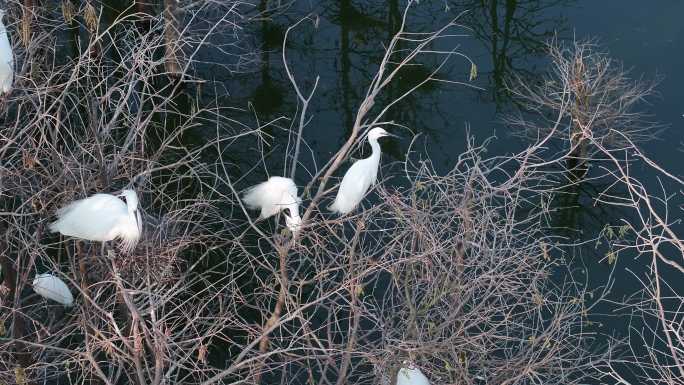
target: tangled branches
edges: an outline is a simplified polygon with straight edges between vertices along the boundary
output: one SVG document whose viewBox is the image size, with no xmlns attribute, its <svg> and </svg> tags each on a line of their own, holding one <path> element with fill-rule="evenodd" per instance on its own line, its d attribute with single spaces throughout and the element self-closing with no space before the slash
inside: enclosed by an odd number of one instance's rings
<svg viewBox="0 0 684 385">
<path fill-rule="evenodd" d="M 619 118 L 621 104 L 603 115 L 590 112 L 607 100 L 574 83 L 564 84 L 552 128 L 543 131 L 526 150 L 505 158 L 490 157 L 472 142 L 449 174 L 438 176 L 428 160 L 409 159 L 404 165 L 404 176 L 393 179 L 394 188 L 377 188 L 367 209 L 336 219 L 319 209 L 329 197 L 338 169 L 361 141 L 364 130 L 375 125 L 399 125 L 383 121 L 386 111 L 427 82 L 456 83 L 437 77 L 448 60 L 467 57 L 453 49 L 443 49 L 444 38 L 458 36 L 457 19 L 432 32 L 409 33 L 406 21 L 413 2 L 409 2 L 398 32 L 390 41 L 343 146 L 324 166 L 310 170 L 304 196 L 306 208 L 300 229 L 294 235 L 277 222 L 252 220 L 238 199 L 241 180 L 235 179 L 228 154 L 248 141 L 261 140 L 265 132 L 236 123 L 224 110 L 194 106 L 181 91 L 184 84 L 199 82 L 190 70 L 202 64 L 200 49 L 214 29 L 223 27 L 233 7 L 200 35 L 191 27 L 162 32 L 178 10 L 167 10 L 167 20 L 139 13 L 121 15 L 104 30 L 91 19 L 98 13 L 87 11 L 88 44 L 64 62 L 36 59 L 54 57 L 52 31 L 39 30 L 20 53 L 19 88 L 5 104 L 0 142 L 3 241 L 0 258 L 5 276 L 0 297 L 0 381 L 11 383 L 59 382 L 63 383 L 150 384 L 280 383 L 361 384 L 391 383 L 404 359 L 417 365 L 436 383 L 573 384 L 613 375 L 610 349 L 597 349 L 594 334 L 586 329 L 587 315 L 607 291 L 593 293 L 578 281 L 548 229 L 552 193 L 559 185 L 550 172 L 577 155 L 574 150 L 545 161 L 545 147 L 569 118 L 580 126 L 586 142 L 609 156 L 608 136 L 629 143 L 636 137 L 607 130 L 608 125 L 634 122 Z M 142 241 L 132 253 L 99 253 L 96 245 L 48 234 L 45 230 L 57 207 L 95 192 L 132 188 L 139 192 L 145 226 Z M 314 103 L 317 81 L 307 93 L 301 89 L 283 54 L 287 74 L 297 94 L 299 119 L 294 119 L 284 160 L 286 175 L 299 176 L 309 103 Z M 76 306 L 67 310 L 41 299 L 29 289 L 33 274 L 50 270 L 64 280 L 75 294 Z M 381 106 L 380 97 L 404 67 L 418 65 L 426 54 L 439 57 L 425 80 Z M 656 237 L 666 234 L 675 246 L 680 245 L 666 228 L 669 221 L 653 215 L 642 224 L 658 219 L 661 232 L 633 231 L 661 262 L 673 261 L 658 252 Z M 681 321 L 658 311 L 675 363 L 680 362 L 675 333 Z M 630 183 L 636 207 L 653 214 L 638 184 Z M 198 127 L 207 128 L 201 143 L 189 146 L 185 140 Z M 634 99 L 649 92 L 634 88 Z M 590 136 L 584 128 L 591 123 L 596 128 Z M 615 180 L 632 181 L 618 171 Z M 69 20 L 79 19 L 68 6 Z M 168 37 L 176 41 L 170 54 Z M 169 81 L 167 74 L 186 82 Z"/>
</svg>

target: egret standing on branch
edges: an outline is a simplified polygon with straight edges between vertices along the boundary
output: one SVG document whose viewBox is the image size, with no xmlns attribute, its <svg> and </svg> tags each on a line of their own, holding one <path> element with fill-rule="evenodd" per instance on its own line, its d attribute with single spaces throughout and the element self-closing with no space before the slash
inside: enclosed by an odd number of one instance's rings
<svg viewBox="0 0 684 385">
<path fill-rule="evenodd" d="M 381 151 L 380 146 L 377 140 L 382 137 L 389 136 L 395 136 L 388 133 L 383 128 L 375 127 L 369 131 L 367 137 L 372 149 L 372 154 L 367 158 L 356 161 L 349 169 L 344 176 L 340 185 L 338 193 L 333 204 L 328 207 L 328 210 L 342 214 L 346 214 L 352 211 L 361 201 L 371 186 L 375 185 L 380 162 Z"/>
<path fill-rule="evenodd" d="M 141 236 L 142 224 L 140 213 L 138 209 L 138 201 L 137 194 L 132 190 L 124 190 L 118 196 L 100 193 L 84 199 L 73 202 L 67 206 L 58 210 L 57 215 L 59 219 L 48 226 L 51 232 L 59 232 L 64 235 L 87 240 L 103 242 L 103 250 L 105 242 L 119 238 L 122 242 L 122 249 L 126 252 L 132 251 Z M 125 203 L 117 197 L 125 197 Z"/>
<path fill-rule="evenodd" d="M 5 14 L 4 10 L 0 9 L 0 95 L 8 94 L 11 91 L 14 77 L 14 61 L 12 48 L 9 39 L 7 29 L 2 20 Z"/>
<path fill-rule="evenodd" d="M 265 219 L 274 215 L 283 210 L 287 209 L 290 214 L 282 213 L 285 217 L 287 226 L 292 232 L 296 231 L 301 223 L 301 219 L 299 213 L 299 205 L 301 201 L 298 195 L 297 187 L 292 179 L 283 177 L 272 176 L 267 181 L 251 187 L 247 190 L 242 199 L 249 209 L 260 209 L 260 218 Z"/>
</svg>

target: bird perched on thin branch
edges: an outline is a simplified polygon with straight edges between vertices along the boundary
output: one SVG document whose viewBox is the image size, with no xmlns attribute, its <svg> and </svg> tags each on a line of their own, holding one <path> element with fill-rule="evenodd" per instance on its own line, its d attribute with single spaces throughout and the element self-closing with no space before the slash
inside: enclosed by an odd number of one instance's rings
<svg viewBox="0 0 684 385">
<path fill-rule="evenodd" d="M 380 161 L 381 151 L 378 139 L 382 137 L 393 136 L 380 127 L 374 127 L 368 133 L 367 138 L 372 150 L 371 155 L 367 158 L 356 161 L 345 174 L 340 185 L 335 201 L 327 208 L 331 211 L 341 214 L 347 214 L 356 208 L 368 191 L 370 187 L 376 183 Z"/>
<path fill-rule="evenodd" d="M 8 35 L 7 29 L 2 20 L 5 14 L 5 11 L 0 9 L 0 95 L 2 95 L 10 93 L 12 88 L 14 77 L 14 60 L 12 48 Z"/>
<path fill-rule="evenodd" d="M 273 176 L 266 181 L 251 187 L 244 194 L 242 199 L 249 209 L 260 209 L 260 218 L 265 219 L 270 217 L 283 210 L 289 211 L 289 215 L 284 212 L 287 227 L 293 232 L 297 231 L 301 223 L 301 219 L 299 213 L 299 204 L 302 202 L 298 195 L 297 187 L 292 179 L 283 177 Z"/>
<path fill-rule="evenodd" d="M 121 242 L 123 251 L 128 252 L 132 251 L 138 242 L 142 232 L 142 222 L 138 206 L 138 198 L 136 192 L 132 190 L 123 190 L 120 195 L 115 195 L 99 193 L 87 198 L 73 202 L 57 211 L 58 220 L 49 225 L 49 231 L 58 232 L 64 235 L 87 240 L 103 242 L 103 250 L 104 243 L 118 238 Z M 123 197 L 127 203 L 118 198 Z"/>
</svg>

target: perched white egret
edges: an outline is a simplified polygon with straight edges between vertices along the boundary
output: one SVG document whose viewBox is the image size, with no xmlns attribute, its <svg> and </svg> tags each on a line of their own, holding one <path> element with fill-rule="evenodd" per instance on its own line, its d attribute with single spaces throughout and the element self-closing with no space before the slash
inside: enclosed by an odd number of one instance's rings
<svg viewBox="0 0 684 385">
<path fill-rule="evenodd" d="M 340 185 L 335 201 L 327 208 L 331 211 L 343 214 L 351 212 L 361 201 L 371 186 L 376 183 L 377 175 L 380 162 L 381 151 L 380 146 L 377 140 L 382 137 L 389 136 L 393 136 L 381 128 L 375 127 L 370 130 L 367 136 L 369 142 L 372 148 L 372 154 L 367 158 L 356 161 L 345 174 Z"/>
<path fill-rule="evenodd" d="M 142 229 L 142 223 L 140 213 L 137 208 L 138 204 L 137 194 L 132 190 L 124 190 L 118 196 L 100 193 L 84 199 L 76 201 L 58 210 L 57 215 L 59 219 L 49 225 L 49 229 L 53 232 L 59 232 L 64 235 L 94 241 L 106 242 L 118 238 L 122 241 L 122 249 L 128 253 L 135 247 L 141 235 Z M 125 203 L 117 197 L 125 197 Z"/>
<path fill-rule="evenodd" d="M 400 368 L 397 374 L 397 378 L 396 385 L 430 385 L 429 381 L 419 368 L 404 362 L 404 366 Z"/>
<path fill-rule="evenodd" d="M 33 290 L 42 297 L 53 300 L 61 304 L 69 307 L 73 305 L 73 296 L 65 283 L 60 278 L 48 273 L 36 275 L 33 281 Z"/>
<path fill-rule="evenodd" d="M 6 94 L 11 91 L 14 78 L 14 61 L 12 48 L 9 39 L 7 29 L 2 20 L 5 14 L 5 11 L 0 9 L 0 94 Z"/>
<path fill-rule="evenodd" d="M 285 217 L 287 226 L 292 232 L 296 231 L 301 223 L 301 219 L 299 213 L 299 205 L 301 201 L 298 195 L 297 187 L 292 179 L 283 177 L 272 176 L 267 181 L 251 187 L 244 194 L 242 199 L 249 209 L 260 209 L 260 218 L 265 219 L 274 215 L 283 210 L 287 209 L 290 214 L 282 213 Z"/>
</svg>

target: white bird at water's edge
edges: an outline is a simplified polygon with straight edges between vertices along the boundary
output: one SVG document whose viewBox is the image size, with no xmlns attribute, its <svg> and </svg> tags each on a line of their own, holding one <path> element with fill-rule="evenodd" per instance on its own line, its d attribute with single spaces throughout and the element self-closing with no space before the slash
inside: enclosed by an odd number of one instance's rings
<svg viewBox="0 0 684 385">
<path fill-rule="evenodd" d="M 397 374 L 397 378 L 396 385 L 430 385 L 430 383 L 426 376 L 422 372 L 418 367 L 404 363 L 404 366 L 400 368 Z"/>
<path fill-rule="evenodd" d="M 331 211 L 343 214 L 351 212 L 361 201 L 371 186 L 376 183 L 380 161 L 381 151 L 380 146 L 377 140 L 382 137 L 389 136 L 393 136 L 380 127 L 375 127 L 369 131 L 367 137 L 372 149 L 371 155 L 367 158 L 356 161 L 345 174 L 340 185 L 335 201 L 327 208 Z"/>
<path fill-rule="evenodd" d="M 142 222 L 138 206 L 138 200 L 136 192 L 132 190 L 123 190 L 121 194 L 115 195 L 99 193 L 87 198 L 73 202 L 57 211 L 58 220 L 48 225 L 51 232 L 59 232 L 64 235 L 87 240 L 105 242 L 119 238 L 122 243 L 122 249 L 126 252 L 132 251 L 138 242 L 142 232 Z M 125 203 L 117 197 L 122 197 L 127 201 Z"/>
<path fill-rule="evenodd" d="M 284 212 L 287 227 L 293 232 L 297 231 L 301 223 L 301 219 L 299 213 L 299 204 L 302 202 L 298 195 L 297 187 L 292 179 L 283 177 L 272 176 L 267 181 L 251 187 L 246 191 L 242 198 L 243 202 L 251 209 L 260 209 L 260 218 L 265 219 L 270 217 L 283 210 L 289 211 L 289 215 Z"/>
<path fill-rule="evenodd" d="M 57 277 L 48 273 L 36 275 L 33 281 L 33 290 L 42 297 L 53 300 L 61 304 L 69 307 L 73 305 L 73 296 L 65 283 Z"/>
<path fill-rule="evenodd" d="M 14 77 L 14 61 L 12 48 L 9 39 L 7 29 L 2 20 L 5 14 L 5 11 L 0 9 L 0 94 L 6 94 L 10 92 L 12 88 Z"/>
</svg>

